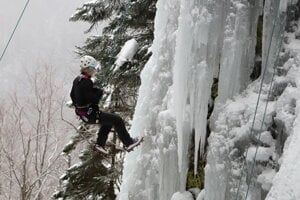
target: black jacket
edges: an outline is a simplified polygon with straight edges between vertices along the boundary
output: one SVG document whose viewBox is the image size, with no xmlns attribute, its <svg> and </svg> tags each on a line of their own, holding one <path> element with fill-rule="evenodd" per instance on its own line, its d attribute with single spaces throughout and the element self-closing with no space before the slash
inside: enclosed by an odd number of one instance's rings
<svg viewBox="0 0 300 200">
<path fill-rule="evenodd" d="M 72 89 L 70 95 L 74 105 L 76 106 L 74 107 L 81 107 L 91 105 L 97 105 L 99 101 L 103 94 L 103 90 L 95 88 L 94 89 L 94 85 L 92 81 L 89 76 L 83 75 L 79 75 L 81 76 L 76 77 L 73 83 Z"/>
</svg>

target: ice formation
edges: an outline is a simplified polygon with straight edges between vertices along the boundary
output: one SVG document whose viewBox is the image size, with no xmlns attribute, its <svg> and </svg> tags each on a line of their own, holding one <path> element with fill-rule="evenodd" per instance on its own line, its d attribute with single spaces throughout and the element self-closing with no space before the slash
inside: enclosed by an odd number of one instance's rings
<svg viewBox="0 0 300 200">
<path fill-rule="evenodd" d="M 263 1 L 233 0 L 205 0 L 201 1 L 191 0 L 158 0 L 153 44 L 152 49 L 153 54 L 141 74 L 142 83 L 131 129 L 132 136 L 145 135 L 145 141 L 140 148 L 126 157 L 123 174 L 123 181 L 118 199 L 123 200 L 145 200 L 190 199 L 185 191 L 187 173 L 189 162 L 189 152 L 192 140 L 195 144 L 195 172 L 198 161 L 198 152 L 203 155 L 205 146 L 208 106 L 211 101 L 211 89 L 214 78 L 219 78 L 219 93 L 211 120 L 211 132 L 205 172 L 205 189 L 198 195 L 198 199 L 215 200 L 242 198 L 248 192 L 251 200 L 276 199 L 271 196 L 279 191 L 272 188 L 273 180 L 283 179 L 280 174 L 291 169 L 295 176 L 289 180 L 296 181 L 299 176 L 296 170 L 285 163 L 290 159 L 295 159 L 299 154 L 282 159 L 282 167 L 278 165 L 285 139 L 293 134 L 293 125 L 297 116 L 297 104 L 298 94 L 296 76 L 298 72 L 299 58 L 295 57 L 279 66 L 280 73 L 274 78 L 274 86 L 269 95 L 274 68 L 278 55 L 284 60 L 288 53 L 281 51 L 283 25 L 279 22 L 272 26 L 275 18 L 280 22 L 284 19 L 287 8 L 287 1 L 276 1 L 266 0 L 263 8 Z M 254 66 L 257 24 L 259 16 L 264 12 L 264 26 L 262 60 L 263 66 L 262 71 L 266 75 L 251 83 L 250 76 Z M 246 172 L 253 172 L 253 177 L 243 176 Z M 289 147 L 296 148 L 291 141 Z M 252 182 L 249 192 L 247 185 Z M 278 127 L 282 128 L 282 133 L 278 132 Z M 274 139 L 275 135 L 283 140 Z M 256 110 L 258 98 L 260 101 Z M 295 191 L 293 196 L 298 197 Z M 258 158 L 254 163 L 253 158 Z M 262 79 L 266 80 L 261 84 Z"/>
<path fill-rule="evenodd" d="M 283 42 L 284 19 L 287 11 L 282 1 L 265 1 L 264 14 L 263 55 L 262 61 L 263 65 L 261 78 L 251 84 L 239 95 L 234 97 L 218 107 L 211 135 L 209 139 L 209 148 L 205 173 L 205 199 L 213 200 L 238 199 L 260 200 L 264 199 L 271 200 L 277 200 L 299 199 L 299 174 L 294 166 L 299 166 L 297 160 L 300 148 L 294 146 L 298 141 L 296 131 L 299 118 L 297 113 L 299 94 L 298 84 L 299 70 L 299 45 L 290 50 L 288 43 L 282 51 L 280 47 Z M 288 36 L 294 38 L 292 34 Z"/>
</svg>

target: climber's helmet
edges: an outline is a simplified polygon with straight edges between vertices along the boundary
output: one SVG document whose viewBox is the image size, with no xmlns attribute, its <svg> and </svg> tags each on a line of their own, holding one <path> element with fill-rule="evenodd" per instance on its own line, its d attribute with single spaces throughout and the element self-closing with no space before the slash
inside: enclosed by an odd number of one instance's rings
<svg viewBox="0 0 300 200">
<path fill-rule="evenodd" d="M 81 69 L 87 69 L 85 68 L 92 69 L 96 69 L 96 68 L 98 64 L 98 63 L 95 58 L 94 58 L 91 56 L 86 55 L 82 57 L 80 61 L 80 65 Z"/>
</svg>

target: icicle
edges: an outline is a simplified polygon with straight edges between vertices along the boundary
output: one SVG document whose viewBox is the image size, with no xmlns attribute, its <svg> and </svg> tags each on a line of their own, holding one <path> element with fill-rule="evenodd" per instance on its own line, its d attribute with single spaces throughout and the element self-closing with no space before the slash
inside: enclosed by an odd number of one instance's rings
<svg viewBox="0 0 300 200">
<path fill-rule="evenodd" d="M 181 184 L 181 189 L 184 190 L 186 182 L 185 179 L 188 168 L 188 152 L 193 130 L 195 131 L 195 158 L 194 163 L 195 169 L 195 173 L 197 173 L 198 158 L 199 147 L 202 155 L 206 139 L 206 129 L 208 104 L 210 97 L 210 93 L 213 77 L 213 66 L 208 66 L 207 61 L 208 63 L 207 53 L 209 48 L 208 41 L 210 37 L 209 33 L 212 17 L 208 10 L 208 5 L 204 3 L 202 4 L 186 0 L 181 2 L 181 13 L 177 37 L 177 46 L 175 55 L 174 76 L 174 96 L 176 119 L 176 123 L 178 138 L 178 158 Z"/>
<path fill-rule="evenodd" d="M 219 84 L 218 97 L 216 103 L 224 103 L 228 99 L 239 93 L 246 88 L 250 81 L 250 75 L 254 66 L 256 39 L 257 23 L 259 15 L 261 12 L 262 1 L 252 1 L 252 3 L 244 0 L 237 2 L 232 0 L 230 7 L 228 7 L 226 22 L 224 33 L 225 33 L 224 42 L 221 57 L 220 69 Z"/>
</svg>

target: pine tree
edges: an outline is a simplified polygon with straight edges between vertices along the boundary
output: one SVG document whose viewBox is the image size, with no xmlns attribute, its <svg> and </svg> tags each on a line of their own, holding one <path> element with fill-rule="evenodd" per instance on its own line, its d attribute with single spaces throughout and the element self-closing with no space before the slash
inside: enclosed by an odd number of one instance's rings
<svg viewBox="0 0 300 200">
<path fill-rule="evenodd" d="M 88 31 L 90 31 L 101 22 L 109 19 L 109 23 L 103 30 L 103 34 L 100 36 L 93 36 L 87 39 L 83 47 L 78 47 L 77 53 L 80 55 L 91 55 L 101 62 L 102 70 L 97 74 L 99 87 L 105 87 L 114 88 L 114 91 L 112 95 L 114 103 L 110 106 L 110 111 L 121 112 L 126 119 L 132 117 L 133 111 L 136 101 L 137 91 L 140 84 L 140 73 L 146 63 L 151 55 L 149 48 L 152 44 L 153 38 L 154 20 L 156 8 L 156 0 L 127 0 L 129 1 L 116 0 L 112 1 L 108 0 L 98 0 L 97 2 L 84 4 L 70 19 L 72 21 L 76 21 L 80 20 L 89 22 L 91 26 Z M 139 43 L 139 48 L 132 62 L 124 64 L 116 73 L 112 73 L 112 67 L 116 57 L 125 42 L 133 37 Z"/>
<path fill-rule="evenodd" d="M 79 156 L 81 162 L 69 167 L 64 175 L 60 179 L 60 185 L 53 196 L 54 199 L 64 200 L 83 199 L 97 200 L 98 199 L 113 200 L 116 198 L 115 191 L 119 190 L 123 161 L 120 157 L 123 157 L 124 152 L 116 149 L 115 145 L 110 144 L 111 154 L 107 156 L 105 156 L 93 150 L 93 143 L 91 139 L 97 129 L 92 128 L 87 126 L 81 125 L 78 129 L 77 133 L 69 143 L 65 147 L 63 151 L 65 156 L 69 156 L 71 151 L 75 148 L 77 143 L 83 140 L 88 143 L 87 148 L 83 150 Z M 116 138 L 114 134 L 112 143 L 116 143 Z"/>
<path fill-rule="evenodd" d="M 85 32 L 89 32 L 99 24 L 105 21 L 109 22 L 107 26 L 103 29 L 102 35 L 98 36 L 93 36 L 87 39 L 84 46 L 76 48 L 79 56 L 86 55 L 90 55 L 97 59 L 100 63 L 102 68 L 97 73 L 97 86 L 104 88 L 109 88 L 111 92 L 111 102 L 108 108 L 108 112 L 118 112 L 127 121 L 132 118 L 133 113 L 136 102 L 137 94 L 140 83 L 140 73 L 151 55 L 149 49 L 152 44 L 153 38 L 154 20 L 156 9 L 156 0 L 96 0 L 96 1 L 83 4 L 70 19 L 72 21 L 84 21 L 90 23 L 90 28 Z M 112 144 L 110 158 L 104 158 L 94 153 L 89 149 L 84 150 L 80 158 L 82 162 L 68 169 L 65 175 L 61 177 L 60 186 L 53 198 L 58 199 L 115 199 L 115 191 L 118 187 L 122 171 L 123 157 Z M 112 72 L 114 62 L 117 55 L 126 41 L 133 38 L 138 42 L 139 46 L 138 50 L 132 61 L 126 63 L 116 72 Z M 64 150 L 67 155 L 81 139 L 80 135 L 67 145 Z M 108 96 L 104 96 L 100 104 L 103 104 Z M 113 144 L 117 143 L 114 134 Z"/>
</svg>

